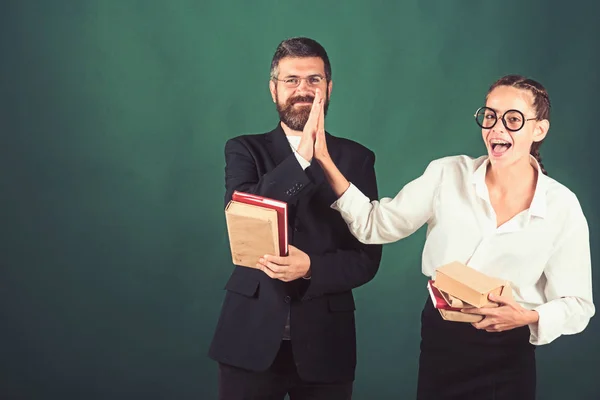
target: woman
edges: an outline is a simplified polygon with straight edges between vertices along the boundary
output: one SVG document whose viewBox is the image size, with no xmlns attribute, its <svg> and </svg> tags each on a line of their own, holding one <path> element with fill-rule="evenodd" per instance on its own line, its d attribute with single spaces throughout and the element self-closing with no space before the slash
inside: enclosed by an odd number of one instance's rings
<svg viewBox="0 0 600 400">
<path fill-rule="evenodd" d="M 533 80 L 512 75 L 501 78 L 489 88 L 485 105 L 475 114 L 488 154 L 481 157 L 453 156 L 432 161 L 421 176 L 408 184 L 394 197 L 372 202 L 344 177 L 329 157 L 321 118 L 315 141 L 315 156 L 339 199 L 331 206 L 340 212 L 353 234 L 363 243 L 390 243 L 409 236 L 424 224 L 428 225 L 426 242 L 423 251 L 422 272 L 433 278 L 436 267 L 457 260 L 489 275 L 510 281 L 514 298 L 490 297 L 500 307 L 471 310 L 486 317 L 480 322 L 472 324 L 444 321 L 428 299 L 422 312 L 421 349 L 417 399 L 534 399 L 536 381 L 535 346 L 549 343 L 561 335 L 580 333 L 596 311 L 592 300 L 590 251 L 587 222 L 576 196 L 567 188 L 548 176 L 542 164 L 539 149 L 549 129 L 550 98 L 543 86 Z"/>
</svg>

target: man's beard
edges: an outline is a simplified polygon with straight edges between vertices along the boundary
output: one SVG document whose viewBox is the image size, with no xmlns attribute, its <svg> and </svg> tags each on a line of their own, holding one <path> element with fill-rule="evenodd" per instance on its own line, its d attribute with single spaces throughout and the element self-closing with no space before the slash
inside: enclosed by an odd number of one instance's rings
<svg viewBox="0 0 600 400">
<path fill-rule="evenodd" d="M 284 123 L 291 129 L 297 131 L 302 131 L 309 117 L 312 106 L 308 105 L 299 107 L 294 107 L 294 104 L 300 102 L 308 102 L 312 104 L 314 97 L 309 95 L 290 97 L 285 104 L 280 104 L 278 96 L 276 94 L 276 104 L 280 119 Z M 327 92 L 327 96 L 325 100 L 324 109 L 325 117 L 327 114 L 329 103 L 329 96 Z"/>
</svg>

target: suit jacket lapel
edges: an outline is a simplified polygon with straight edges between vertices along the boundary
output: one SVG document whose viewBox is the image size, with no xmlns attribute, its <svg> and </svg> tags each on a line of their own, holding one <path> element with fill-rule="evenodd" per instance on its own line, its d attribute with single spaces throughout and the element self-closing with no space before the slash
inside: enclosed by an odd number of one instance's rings
<svg viewBox="0 0 600 400">
<path fill-rule="evenodd" d="M 270 153 L 275 164 L 278 165 L 290 155 L 293 154 L 292 150 L 284 132 L 280 124 L 272 131 L 266 135 L 266 140 L 269 153 Z"/>
<path fill-rule="evenodd" d="M 321 183 L 325 181 L 325 178 L 324 173 L 319 163 L 315 160 L 313 160 L 313 161 L 309 167 L 305 170 L 308 176 L 309 176 L 315 187 L 318 187 Z"/>
</svg>

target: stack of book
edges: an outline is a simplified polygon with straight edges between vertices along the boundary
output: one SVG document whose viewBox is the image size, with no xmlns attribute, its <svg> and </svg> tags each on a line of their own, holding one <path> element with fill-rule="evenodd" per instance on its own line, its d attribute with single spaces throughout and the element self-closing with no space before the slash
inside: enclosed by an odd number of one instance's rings
<svg viewBox="0 0 600 400">
<path fill-rule="evenodd" d="M 512 298 L 512 290 L 508 282 L 487 275 L 459 262 L 453 262 L 436 269 L 435 280 L 429 280 L 427 286 L 433 305 L 440 313 L 443 319 L 458 322 L 478 322 L 484 319 L 482 315 L 462 313 L 460 309 L 488 307 L 498 307 L 497 303 L 489 301 L 488 296 L 492 294 Z"/>
<path fill-rule="evenodd" d="M 287 203 L 253 194 L 235 191 L 232 196 L 232 200 L 226 205 L 225 212 L 229 240 L 233 264 L 241 266 L 256 268 L 259 258 L 267 254 L 279 256 L 284 256 L 288 254 L 288 212 Z"/>
</svg>

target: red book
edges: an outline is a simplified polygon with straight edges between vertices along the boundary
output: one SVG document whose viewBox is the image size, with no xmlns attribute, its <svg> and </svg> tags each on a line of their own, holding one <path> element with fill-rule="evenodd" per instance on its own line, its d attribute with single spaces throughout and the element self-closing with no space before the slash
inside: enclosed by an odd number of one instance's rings
<svg viewBox="0 0 600 400">
<path fill-rule="evenodd" d="M 460 311 L 462 308 L 451 307 L 446 301 L 440 292 L 439 289 L 434 286 L 434 281 L 429 279 L 427 286 L 429 292 L 434 306 L 436 309 L 440 309 L 456 311 Z"/>
<path fill-rule="evenodd" d="M 256 205 L 276 210 L 278 216 L 277 220 L 278 224 L 280 255 L 285 256 L 288 254 L 288 226 L 287 203 L 285 202 L 249 193 L 234 191 L 232 196 L 232 200 L 242 203 Z"/>
</svg>

